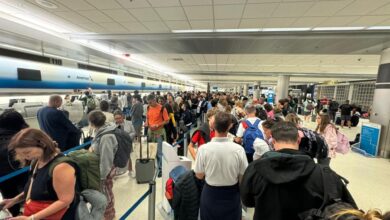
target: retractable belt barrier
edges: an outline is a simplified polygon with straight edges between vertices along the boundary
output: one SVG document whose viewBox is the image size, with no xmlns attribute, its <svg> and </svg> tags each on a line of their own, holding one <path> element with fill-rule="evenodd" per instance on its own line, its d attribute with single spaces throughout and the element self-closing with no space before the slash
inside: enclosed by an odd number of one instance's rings
<svg viewBox="0 0 390 220">
<path fill-rule="evenodd" d="M 155 218 L 154 214 L 155 206 L 155 181 L 151 181 L 149 184 L 149 189 L 132 205 L 119 219 L 119 220 L 123 220 L 127 219 L 130 214 L 149 196 L 149 201 L 148 214 L 149 212 L 148 220 L 154 220 Z M 184 137 L 172 145 L 174 147 L 184 142 L 186 142 L 187 137 L 190 133 L 192 128 L 196 127 L 196 123 L 195 125 L 191 125 L 190 129 L 183 135 Z"/>
<path fill-rule="evenodd" d="M 31 166 L 27 166 L 20 169 L 10 173 L 1 177 L 0 178 L 0 183 L 1 183 L 12 178 L 21 174 L 29 171 L 30 167 Z M 91 144 L 91 141 L 87 141 L 89 142 L 84 143 L 81 145 L 75 147 L 63 152 L 62 153 L 66 155 L 67 154 L 73 151 L 81 149 Z"/>
<path fill-rule="evenodd" d="M 125 220 L 150 194 L 149 203 L 149 219 L 154 219 L 154 211 L 150 209 L 155 209 L 155 205 L 150 205 L 154 203 L 155 203 L 155 181 L 153 181 L 149 184 L 149 188 L 128 210 L 124 215 L 120 217 L 120 220 Z M 27 166 L 15 171 L 1 177 L 0 178 L 0 183 L 1 183 L 12 178 L 21 174 L 29 171 L 30 167 L 31 166 Z M 73 151 L 81 149 L 91 144 L 92 140 L 87 142 L 63 152 L 61 153 L 65 154 L 65 155 Z M 195 127 L 197 125 L 195 124 L 191 125 L 190 129 L 185 134 L 184 132 L 184 137 L 172 145 L 174 147 L 186 141 L 187 137 L 190 133 L 191 129 Z M 150 195 L 154 193 L 154 196 Z M 152 217 L 150 216 L 153 215 Z"/>
</svg>

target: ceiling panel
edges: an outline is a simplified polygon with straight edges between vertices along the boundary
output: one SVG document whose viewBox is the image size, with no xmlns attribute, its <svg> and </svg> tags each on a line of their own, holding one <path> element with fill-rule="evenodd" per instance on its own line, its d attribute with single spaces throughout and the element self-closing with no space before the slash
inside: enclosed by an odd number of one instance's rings
<svg viewBox="0 0 390 220">
<path fill-rule="evenodd" d="M 379 23 L 383 22 L 389 19 L 389 16 L 363 16 L 359 18 L 348 24 L 348 26 L 374 26 Z"/>
<path fill-rule="evenodd" d="M 280 4 L 274 3 L 271 3 L 267 4 L 247 4 L 244 11 L 243 18 L 261 18 L 270 17 L 275 10 L 278 6 Z"/>
<path fill-rule="evenodd" d="M 213 20 L 190 20 L 190 22 L 192 29 L 212 29 L 214 28 L 214 24 Z"/>
<path fill-rule="evenodd" d="M 103 0 L 105 1 L 99 0 L 85 0 L 89 3 L 98 9 L 116 9 L 121 8 L 121 4 L 120 6 L 115 0 Z"/>
<path fill-rule="evenodd" d="M 180 4 L 179 0 L 148 0 L 150 4 L 154 7 L 165 7 L 180 6 Z"/>
<path fill-rule="evenodd" d="M 309 9 L 305 14 L 305 16 L 330 16 L 334 15 L 338 11 L 342 9 L 354 1 L 352 0 L 346 0 L 342 1 L 320 1 L 315 3 L 314 6 Z"/>
<path fill-rule="evenodd" d="M 187 15 L 188 19 L 193 20 L 202 20 L 213 19 L 213 15 L 212 6 L 193 6 L 189 7 L 184 7 L 186 15 Z"/>
<path fill-rule="evenodd" d="M 93 10 L 89 11 L 79 11 L 80 14 L 88 18 L 92 21 L 97 22 L 112 22 L 112 19 L 101 12 L 97 10 Z"/>
<path fill-rule="evenodd" d="M 122 26 L 118 23 L 114 22 L 110 22 L 104 23 L 106 22 L 100 22 L 99 25 L 103 27 L 103 28 L 109 32 L 114 33 L 124 33 L 128 31 Z"/>
<path fill-rule="evenodd" d="M 100 33 L 104 32 L 104 28 L 103 28 L 97 24 L 92 22 L 81 22 L 76 24 L 80 25 L 79 26 L 87 30 L 88 31 L 93 32 Z"/>
<path fill-rule="evenodd" d="M 165 21 L 165 22 L 170 29 L 173 30 L 180 30 L 191 29 L 189 23 L 186 21 Z"/>
<path fill-rule="evenodd" d="M 275 17 L 298 17 L 302 16 L 307 12 L 309 8 L 310 8 L 315 4 L 312 2 L 291 2 L 287 3 L 284 3 L 280 4 L 278 8 L 273 12 L 272 16 Z"/>
<path fill-rule="evenodd" d="M 127 8 L 143 8 L 150 7 L 150 5 L 147 0 L 138 0 L 134 1 L 124 0 L 116 0 L 118 3 L 122 5 L 122 7 Z"/>
<path fill-rule="evenodd" d="M 180 1 L 183 7 L 184 6 L 188 6 L 203 5 L 212 5 L 212 0 L 180 0 Z"/>
<path fill-rule="evenodd" d="M 327 19 L 329 18 L 327 17 L 300 17 L 302 18 L 298 18 L 292 25 L 292 27 L 315 27 L 317 26 L 321 23 Z"/>
<path fill-rule="evenodd" d="M 85 17 L 84 17 L 79 14 L 78 13 L 69 11 L 70 12 L 54 12 L 54 14 L 63 18 L 76 24 L 81 23 L 87 23 L 92 21 Z"/>
<path fill-rule="evenodd" d="M 169 28 L 167 27 L 166 26 L 163 22 L 155 21 L 146 21 L 148 22 L 143 22 L 143 23 L 150 31 L 155 32 L 169 32 Z"/>
<path fill-rule="evenodd" d="M 377 9 L 371 12 L 370 15 L 390 15 L 390 3 Z"/>
<path fill-rule="evenodd" d="M 102 12 L 106 14 L 106 15 L 110 17 L 114 20 L 118 22 L 125 22 L 136 21 L 136 20 L 127 10 L 123 9 L 113 9 L 111 10 L 102 10 Z"/>
<path fill-rule="evenodd" d="M 296 19 L 297 18 L 270 18 L 264 26 L 264 28 L 279 28 L 290 27 L 292 23 L 294 23 Z"/>
<path fill-rule="evenodd" d="M 344 16 L 342 17 L 336 16 L 332 17 L 330 17 L 323 22 L 322 22 L 317 26 L 320 27 L 331 27 L 335 26 L 338 27 L 342 26 L 346 26 L 353 21 L 359 18 L 358 16 Z"/>
<path fill-rule="evenodd" d="M 132 15 L 140 21 L 158 21 L 162 20 L 160 18 L 155 12 L 152 8 L 138 8 L 136 9 L 129 9 Z"/>
<path fill-rule="evenodd" d="M 216 5 L 221 5 L 236 4 L 245 4 L 246 0 L 213 0 L 215 6 Z"/>
<path fill-rule="evenodd" d="M 268 20 L 269 19 L 242 19 L 240 23 L 239 29 L 240 28 L 258 28 L 263 27 Z"/>
<path fill-rule="evenodd" d="M 234 29 L 238 28 L 240 20 L 236 19 L 237 20 L 215 20 L 215 28 L 218 29 Z"/>
<path fill-rule="evenodd" d="M 174 20 L 172 21 L 179 20 L 187 20 L 186 16 L 182 7 L 167 7 L 163 8 L 154 8 L 163 20 Z"/>
<path fill-rule="evenodd" d="M 379 8 L 384 5 L 389 3 L 389 1 L 387 0 L 373 0 L 375 1 L 368 0 L 370 1 L 364 0 L 355 0 L 354 2 L 343 9 L 336 14 L 339 15 L 365 15 L 371 11 L 372 11 Z"/>
<path fill-rule="evenodd" d="M 247 4 L 248 2 L 248 4 L 257 3 L 279 3 L 284 1 L 282 0 L 248 0 Z"/>
<path fill-rule="evenodd" d="M 68 0 L 64 1 L 56 0 L 56 2 L 60 3 L 73 10 L 95 10 L 96 8 L 91 5 L 83 0 Z"/>
<path fill-rule="evenodd" d="M 121 22 L 122 27 L 123 26 L 132 33 L 145 33 L 150 31 L 142 24 L 138 22 Z"/>
<path fill-rule="evenodd" d="M 243 11 L 244 5 L 217 5 L 215 6 L 214 7 L 214 13 L 215 19 L 237 19 L 241 18 L 242 13 Z"/>
</svg>

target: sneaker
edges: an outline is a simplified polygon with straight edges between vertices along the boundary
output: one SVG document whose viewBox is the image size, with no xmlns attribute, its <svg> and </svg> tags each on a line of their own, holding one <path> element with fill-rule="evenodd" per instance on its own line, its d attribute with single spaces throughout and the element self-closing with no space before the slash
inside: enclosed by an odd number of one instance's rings
<svg viewBox="0 0 390 220">
<path fill-rule="evenodd" d="M 130 171 L 128 174 L 130 177 L 135 178 L 136 176 L 135 171 Z"/>
<path fill-rule="evenodd" d="M 127 169 L 126 171 L 118 172 L 116 173 L 115 178 L 115 179 L 127 176 L 129 173 L 129 172 Z"/>
</svg>

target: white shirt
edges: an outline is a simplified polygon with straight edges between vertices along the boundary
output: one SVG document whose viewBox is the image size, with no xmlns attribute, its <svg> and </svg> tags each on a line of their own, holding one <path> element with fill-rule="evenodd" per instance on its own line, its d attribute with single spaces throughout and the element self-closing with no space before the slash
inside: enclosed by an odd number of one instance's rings
<svg viewBox="0 0 390 220">
<path fill-rule="evenodd" d="M 261 121 L 262 120 L 256 117 L 251 117 L 249 118 L 248 118 L 244 120 L 240 123 L 238 128 L 237 131 L 236 136 L 241 138 L 242 137 L 244 136 L 244 133 L 246 129 L 243 126 L 243 121 L 244 123 L 247 119 L 252 125 L 254 124 L 256 120 L 260 120 L 260 123 L 259 123 L 258 127 L 262 133 L 264 137 L 264 131 L 262 125 L 263 121 Z"/>
<path fill-rule="evenodd" d="M 231 186 L 237 184 L 239 176 L 244 174 L 248 164 L 245 152 L 242 146 L 228 140 L 228 138 L 215 137 L 208 143 L 203 145 L 198 151 L 196 156 L 194 173 L 204 173 L 207 184 L 214 186 Z"/>
</svg>

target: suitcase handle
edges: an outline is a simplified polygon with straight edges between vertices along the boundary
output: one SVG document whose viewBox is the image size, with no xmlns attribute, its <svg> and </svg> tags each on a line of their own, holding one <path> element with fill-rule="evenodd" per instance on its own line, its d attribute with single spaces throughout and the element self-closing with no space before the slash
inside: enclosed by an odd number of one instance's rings
<svg viewBox="0 0 390 220">
<path fill-rule="evenodd" d="M 149 159 L 149 153 L 150 155 L 149 150 L 149 145 L 148 136 L 141 136 L 140 139 L 140 159 L 142 159 L 142 137 L 146 137 L 147 151 L 147 158 L 145 159 Z"/>
</svg>

